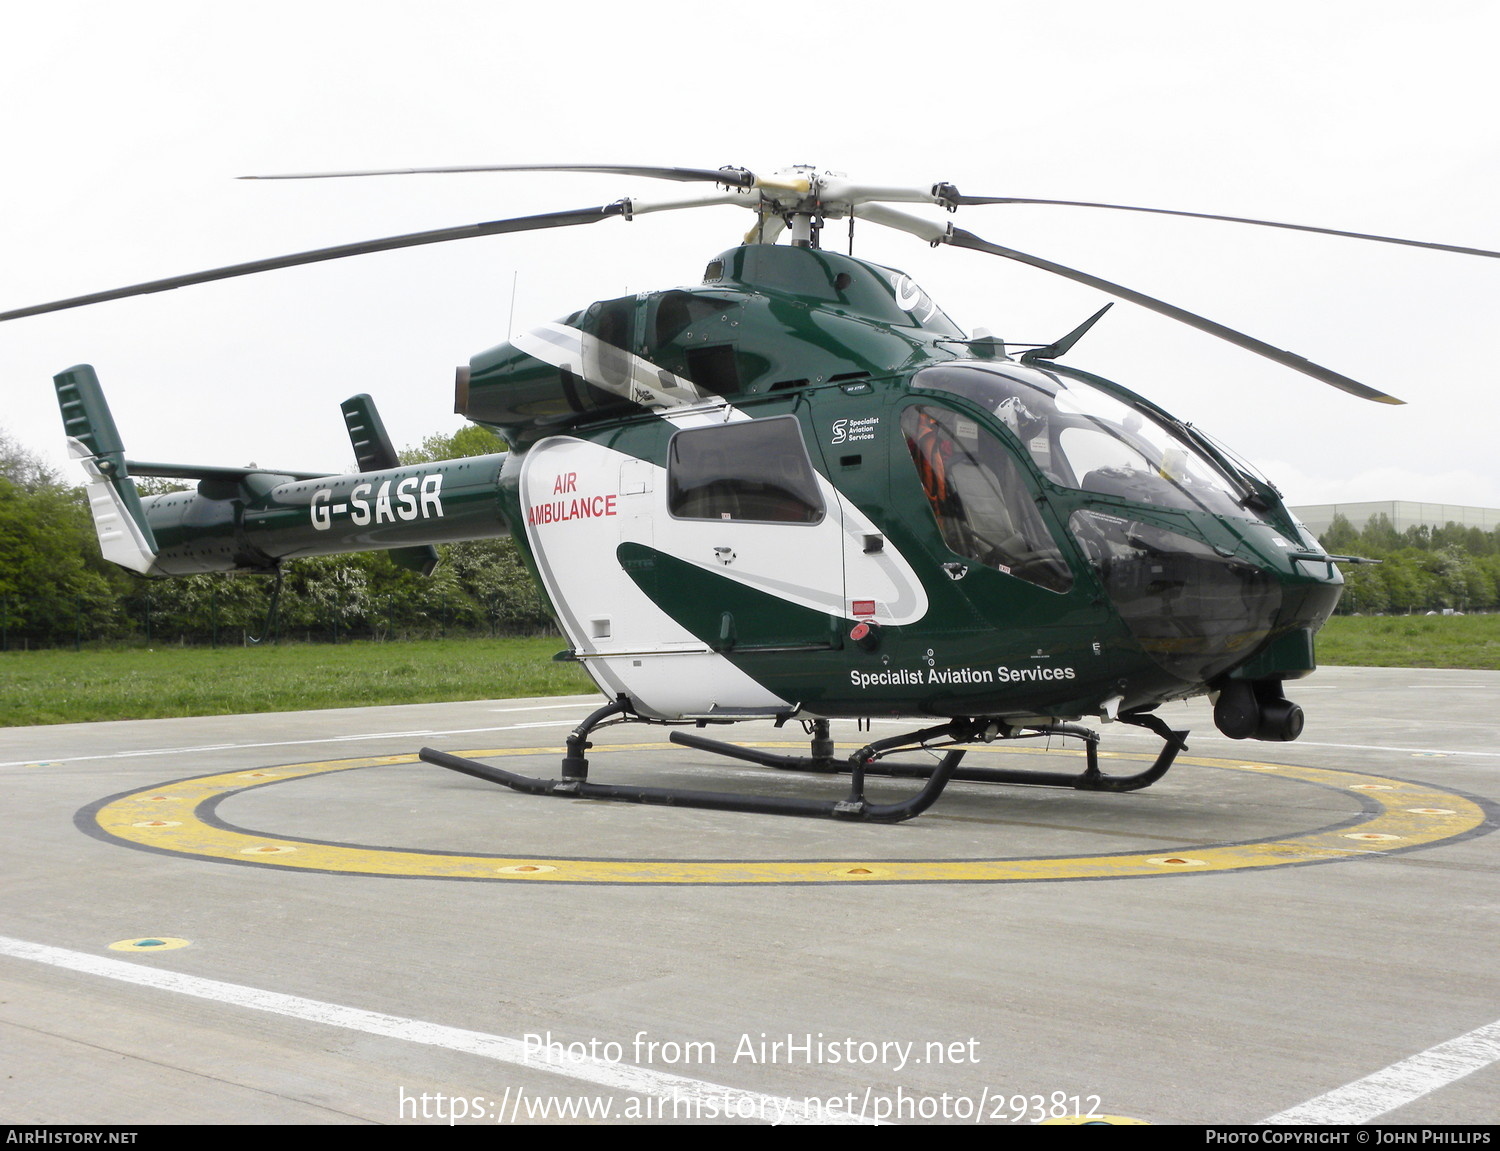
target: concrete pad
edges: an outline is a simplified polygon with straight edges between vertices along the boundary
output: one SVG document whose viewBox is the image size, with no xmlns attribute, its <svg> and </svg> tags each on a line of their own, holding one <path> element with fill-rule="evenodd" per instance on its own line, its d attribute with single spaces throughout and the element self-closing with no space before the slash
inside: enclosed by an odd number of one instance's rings
<svg viewBox="0 0 1500 1151">
<path fill-rule="evenodd" d="M 15 729 L 0 731 L 0 775 L 10 815 L 0 874 L 0 936 L 178 978 L 186 990 L 141 985 L 12 953 L 0 954 L 0 1116 L 11 1123 L 346 1122 L 530 1121 L 637 1116 L 713 1119 L 787 1099 L 862 1109 L 865 1118 L 1013 1121 L 1085 1110 L 1158 1122 L 1257 1122 L 1500 1018 L 1495 842 L 1498 673 L 1327 668 L 1290 693 L 1309 713 L 1305 736 L 1293 744 L 1238 743 L 1218 737 L 1202 702 L 1163 710 L 1171 726 L 1194 728 L 1187 759 L 1150 790 L 1122 795 L 956 783 L 930 812 L 907 824 L 884 826 L 523 796 L 424 764 L 393 762 L 233 787 L 211 810 L 215 830 L 296 850 L 223 861 L 180 850 L 138 850 L 100 833 L 91 811 L 111 796 L 168 793 L 174 780 L 303 764 L 405 757 L 424 744 L 455 752 L 530 749 L 502 766 L 553 777 L 562 740 L 594 699 L 504 701 Z M 1475 830 L 1422 846 L 1352 840 L 1316 865 L 1185 871 L 1181 863 L 1138 878 L 905 882 L 915 865 L 1139 855 L 1179 861 L 1229 845 L 1357 835 L 1383 794 L 1351 785 L 1363 779 L 1481 802 Z M 598 782 L 837 796 L 841 780 L 791 775 L 662 745 L 662 728 L 604 728 L 590 757 Z M 490 878 L 379 877 L 287 865 L 322 843 L 379 852 L 501 857 Z M 1490 1122 L 1500 1073 L 1492 1064 L 1383 1113 L 1378 1122 Z M 513 859 L 609 864 L 583 883 L 497 872 Z M 728 878 L 640 882 L 663 862 L 735 864 Z M 1155 738 L 1116 726 L 1104 728 L 1104 750 L 1154 756 Z M 714 733 L 743 742 L 800 739 L 800 731 L 748 724 Z M 1071 770 L 1057 755 L 1005 753 L 1005 765 Z M 510 1061 L 493 1037 L 529 1037 L 536 1057 Z M 768 865 L 821 866 L 817 880 L 781 881 Z M 111 943 L 180 938 L 187 946 L 110 951 Z M 222 983 L 269 994 L 256 1003 L 213 994 Z M 835 739 L 858 746 L 871 736 L 836 723 Z M 1312 783 L 1276 766 L 1338 773 Z M 882 800 L 913 785 L 880 781 Z M 605 1061 L 562 1060 L 567 1046 Z"/>
</svg>

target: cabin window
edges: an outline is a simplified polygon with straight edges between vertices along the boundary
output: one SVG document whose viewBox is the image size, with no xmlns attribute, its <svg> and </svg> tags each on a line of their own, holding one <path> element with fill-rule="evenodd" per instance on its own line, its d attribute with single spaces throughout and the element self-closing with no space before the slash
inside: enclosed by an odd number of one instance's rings
<svg viewBox="0 0 1500 1151">
<path fill-rule="evenodd" d="M 672 516 L 685 519 L 812 524 L 822 521 L 826 510 L 797 420 L 791 416 L 760 420 L 743 421 L 678 432 L 672 439 L 668 458 L 668 506 Z"/>
<path fill-rule="evenodd" d="M 953 553 L 1056 592 L 1065 592 L 1072 587 L 1072 575 L 1059 548 L 1048 531 L 1010 448 L 972 419 L 952 410 L 930 406 L 913 406 L 902 413 L 901 428 L 944 542 Z"/>
<path fill-rule="evenodd" d="M 1251 514 L 1231 479 L 1184 434 L 1146 409 L 1130 405 L 1082 379 L 1016 364 L 988 365 L 961 362 L 923 369 L 913 378 L 913 386 L 955 393 L 993 414 L 1025 446 L 1044 475 L 1057 485 L 1153 505 L 1243 518 Z"/>
</svg>

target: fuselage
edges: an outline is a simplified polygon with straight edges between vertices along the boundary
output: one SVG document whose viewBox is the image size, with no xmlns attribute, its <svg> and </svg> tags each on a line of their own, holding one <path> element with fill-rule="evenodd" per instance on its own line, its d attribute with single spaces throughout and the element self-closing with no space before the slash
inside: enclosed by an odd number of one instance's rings
<svg viewBox="0 0 1500 1151">
<path fill-rule="evenodd" d="M 1316 548 L 1267 484 L 1239 469 L 1194 433 L 1124 388 L 1052 365 L 1015 362 L 987 342 L 970 342 L 903 274 L 828 252 L 749 246 L 713 261 L 705 287 L 606 301 L 475 358 L 460 388 L 459 410 L 492 424 L 515 445 L 501 480 L 507 518 L 550 598 L 571 648 L 605 692 L 656 718 L 726 718 L 754 714 L 996 716 L 1013 722 L 1137 709 L 1208 690 L 1228 675 L 1291 679 L 1312 669 L 1312 634 L 1335 605 L 1341 580 L 1335 568 L 1293 558 Z"/>
</svg>

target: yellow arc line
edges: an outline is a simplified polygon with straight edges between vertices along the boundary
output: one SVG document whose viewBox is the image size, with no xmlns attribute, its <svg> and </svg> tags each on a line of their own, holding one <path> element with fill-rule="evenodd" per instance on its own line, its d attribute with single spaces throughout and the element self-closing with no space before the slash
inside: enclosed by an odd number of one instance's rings
<svg viewBox="0 0 1500 1151">
<path fill-rule="evenodd" d="M 1420 784 L 1350 771 L 1181 756 L 1178 763 L 1261 773 L 1351 792 L 1378 809 L 1367 819 L 1272 841 L 1093 856 L 943 860 L 607 860 L 448 854 L 351 846 L 282 838 L 215 826 L 199 816 L 203 806 L 218 797 L 260 786 L 354 769 L 417 762 L 417 755 L 406 754 L 323 761 L 213 774 L 141 790 L 107 802 L 92 816 L 99 829 L 109 837 L 143 848 L 210 860 L 349 874 L 546 883 L 675 884 L 750 884 L 1006 882 L 1141 877 L 1208 871 L 1236 871 L 1332 861 L 1430 845 L 1474 830 L 1485 822 L 1485 810 L 1467 798 Z M 561 753 L 563 748 L 479 749 L 458 754 L 477 759 Z M 646 743 L 594 748 L 592 752 L 677 750 L 672 743 Z M 1102 758 L 1147 760 L 1150 756 L 1113 753 Z M 762 742 L 761 747 L 802 746 Z M 1015 755 L 1013 749 L 983 749 Z"/>
</svg>

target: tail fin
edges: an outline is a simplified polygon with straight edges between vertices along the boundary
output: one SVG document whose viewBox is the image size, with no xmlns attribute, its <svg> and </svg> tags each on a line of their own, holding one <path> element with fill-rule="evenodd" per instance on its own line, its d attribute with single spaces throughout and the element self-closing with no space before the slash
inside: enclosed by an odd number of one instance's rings
<svg viewBox="0 0 1500 1151">
<path fill-rule="evenodd" d="M 70 455 L 81 462 L 88 477 L 87 493 L 98 539 L 105 559 L 145 575 L 156 565 L 157 545 L 126 463 L 123 445 L 93 367 L 80 364 L 53 377 L 68 439 Z"/>
<path fill-rule="evenodd" d="M 358 470 L 363 472 L 388 470 L 400 466 L 400 460 L 371 397 L 363 393 L 345 400 L 341 408 L 356 456 Z M 430 545 L 416 545 L 391 549 L 387 554 L 396 565 L 426 576 L 431 575 L 439 561 L 437 550 Z"/>
</svg>

